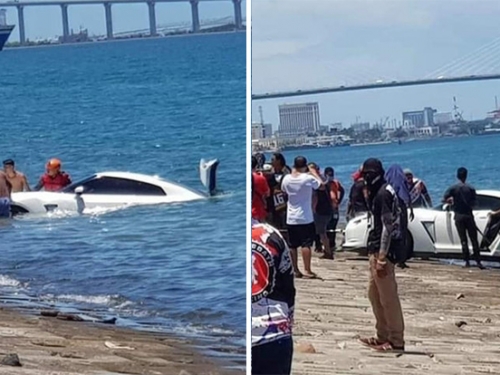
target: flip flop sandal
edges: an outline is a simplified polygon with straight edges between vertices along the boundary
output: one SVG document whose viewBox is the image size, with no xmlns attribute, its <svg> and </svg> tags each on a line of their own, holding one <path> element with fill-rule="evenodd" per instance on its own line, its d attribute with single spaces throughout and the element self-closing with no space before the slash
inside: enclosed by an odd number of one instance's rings
<svg viewBox="0 0 500 375">
<path fill-rule="evenodd" d="M 359 340 L 363 345 L 371 347 L 375 347 L 380 346 L 385 344 L 385 342 L 380 341 L 376 338 L 375 337 L 372 337 L 368 338 L 360 338 Z"/>
<path fill-rule="evenodd" d="M 317 277 L 317 275 L 313 273 L 309 274 L 303 274 L 303 277 L 307 279 L 316 279 Z"/>
<path fill-rule="evenodd" d="M 384 344 L 377 346 L 372 347 L 372 349 L 373 349 L 380 352 L 404 352 L 404 347 L 394 347 L 392 344 L 388 343 L 384 343 Z"/>
<path fill-rule="evenodd" d="M 294 277 L 297 278 L 303 278 L 304 275 L 300 272 L 294 272 Z"/>
</svg>

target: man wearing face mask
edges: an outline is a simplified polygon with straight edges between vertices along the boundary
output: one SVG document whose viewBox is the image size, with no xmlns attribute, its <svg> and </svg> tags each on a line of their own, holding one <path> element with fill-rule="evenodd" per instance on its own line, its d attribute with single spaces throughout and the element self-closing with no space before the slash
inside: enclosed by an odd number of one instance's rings
<svg viewBox="0 0 500 375">
<path fill-rule="evenodd" d="M 368 295 L 376 320 L 376 337 L 360 339 L 363 344 L 379 351 L 404 351 L 404 321 L 396 283 L 394 267 L 398 260 L 398 256 L 404 255 L 404 232 L 402 215 L 406 214 L 399 205 L 399 201 L 395 189 L 385 181 L 382 163 L 377 159 L 369 159 L 364 162 L 362 172 L 368 191 L 368 207 L 372 214 L 373 222 L 368 237 L 369 268 L 370 272 Z"/>
</svg>

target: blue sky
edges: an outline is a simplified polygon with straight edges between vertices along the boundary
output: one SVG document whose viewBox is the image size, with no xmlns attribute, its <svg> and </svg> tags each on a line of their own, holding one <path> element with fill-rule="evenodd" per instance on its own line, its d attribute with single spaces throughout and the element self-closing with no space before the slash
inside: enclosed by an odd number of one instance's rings
<svg viewBox="0 0 500 375">
<path fill-rule="evenodd" d="M 500 72 L 500 31 L 497 26 L 500 2 L 491 0 L 306 0 L 252 0 L 252 92 L 257 93 L 372 82 L 422 78 L 448 63 L 470 54 L 481 46 L 499 38 L 497 43 L 472 57 L 469 62 L 447 73 L 475 74 Z M 445 112 L 453 109 L 453 95 L 456 97 L 466 119 L 473 117 L 482 118 L 495 107 L 495 94 L 500 98 L 500 81 L 463 83 L 330 94 L 254 102 L 252 106 L 253 119 L 258 120 L 258 106 L 262 104 L 265 120 L 278 126 L 278 104 L 319 101 L 322 124 L 340 121 L 347 125 L 357 120 L 376 122 L 387 116 L 400 119 L 402 110 L 418 110 L 428 105 Z"/>
<path fill-rule="evenodd" d="M 43 6 L 38 7 L 28 7 L 24 9 L 25 17 L 26 36 L 33 40 L 39 38 L 51 38 L 62 34 L 62 26 L 61 9 L 57 6 Z M 142 29 L 147 29 L 149 24 L 148 8 L 145 2 L 141 4 L 119 4 L 113 5 L 113 24 L 114 32 L 118 32 Z M 88 29 L 90 34 L 105 35 L 105 24 L 104 5 L 75 5 L 69 7 L 69 17 L 70 27 L 77 31 L 81 26 Z M 157 3 L 156 8 L 157 25 L 185 22 L 191 22 L 191 5 L 187 2 Z M 234 15 L 233 4 L 231 0 L 221 1 L 205 1 L 201 0 L 199 6 L 200 20 L 225 17 Z M 17 9 L 9 7 L 7 11 L 8 23 L 17 25 Z M 19 40 L 17 27 L 11 36 L 10 41 Z M 242 6 L 243 17 L 246 13 L 246 1 L 242 1 Z"/>
</svg>

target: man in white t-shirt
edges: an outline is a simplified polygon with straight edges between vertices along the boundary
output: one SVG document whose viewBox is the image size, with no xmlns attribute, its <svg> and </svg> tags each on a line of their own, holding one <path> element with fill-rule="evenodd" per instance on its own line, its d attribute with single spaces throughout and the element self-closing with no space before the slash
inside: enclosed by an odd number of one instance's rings
<svg viewBox="0 0 500 375">
<path fill-rule="evenodd" d="M 311 259 L 312 253 L 311 248 L 315 239 L 315 229 L 312 205 L 313 190 L 317 190 L 323 183 L 322 179 L 315 170 L 309 170 L 306 158 L 301 156 L 295 157 L 292 173 L 285 176 L 282 181 L 282 191 L 288 196 L 287 209 L 287 218 L 286 222 L 288 231 L 290 248 L 295 275 L 297 277 L 315 278 L 316 276 L 311 270 Z M 298 268 L 298 254 L 296 249 L 301 248 L 305 271 L 303 275 Z"/>
</svg>

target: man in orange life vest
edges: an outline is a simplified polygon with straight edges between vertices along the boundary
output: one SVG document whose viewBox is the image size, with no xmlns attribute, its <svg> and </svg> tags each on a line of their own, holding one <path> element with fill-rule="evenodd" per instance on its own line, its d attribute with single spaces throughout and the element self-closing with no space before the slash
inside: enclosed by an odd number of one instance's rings
<svg viewBox="0 0 500 375">
<path fill-rule="evenodd" d="M 58 159 L 50 159 L 46 166 L 46 173 L 42 175 L 38 183 L 34 189 L 36 191 L 43 189 L 46 191 L 57 191 L 71 184 L 71 180 L 68 174 L 62 171 L 61 170 L 61 161 Z"/>
</svg>

